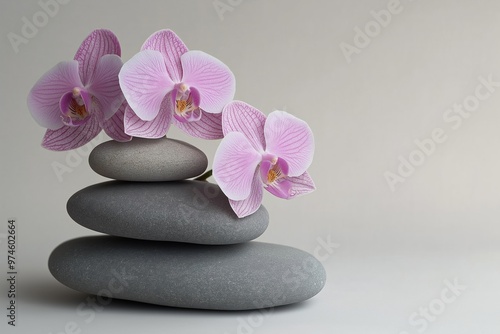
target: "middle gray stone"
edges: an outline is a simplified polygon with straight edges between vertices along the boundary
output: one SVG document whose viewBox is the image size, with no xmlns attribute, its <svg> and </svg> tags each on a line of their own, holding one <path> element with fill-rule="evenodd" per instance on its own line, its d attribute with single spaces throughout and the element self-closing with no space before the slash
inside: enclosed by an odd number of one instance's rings
<svg viewBox="0 0 500 334">
<path fill-rule="evenodd" d="M 116 236 L 147 240 L 168 241 L 213 245 L 234 244 L 253 240 L 262 234 L 268 226 L 269 218 L 267 210 L 262 206 L 253 214 L 244 218 L 238 218 L 231 208 L 228 199 L 217 185 L 205 181 L 142 182 L 109 181 L 90 186 L 75 193 L 68 201 L 67 210 L 72 219 L 83 226 L 96 231 Z"/>
</svg>

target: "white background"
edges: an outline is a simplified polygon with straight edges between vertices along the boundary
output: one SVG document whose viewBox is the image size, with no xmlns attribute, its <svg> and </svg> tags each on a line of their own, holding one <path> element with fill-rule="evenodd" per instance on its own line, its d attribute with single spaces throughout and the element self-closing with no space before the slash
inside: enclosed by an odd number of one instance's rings
<svg viewBox="0 0 500 334">
<path fill-rule="evenodd" d="M 370 41 L 346 58 L 341 49 L 342 42 L 355 47 L 355 28 L 378 28 L 372 13 L 387 8 L 389 0 L 355 1 L 220 0 L 233 9 L 218 14 L 212 1 L 126 1 L 70 0 L 15 52 L 8 38 L 9 32 L 22 36 L 23 16 L 33 23 L 33 16 L 42 10 L 36 0 L 4 1 L 0 4 L 1 49 L 0 126 L 1 165 L 1 233 L 5 233 L 8 217 L 15 217 L 19 224 L 18 327 L 6 326 L 5 238 L 1 244 L 1 333 L 64 333 L 67 324 L 75 321 L 82 333 L 382 333 L 386 334 L 443 333 L 498 333 L 500 329 L 500 173 L 500 86 L 454 129 L 443 117 L 453 105 L 471 101 L 481 77 L 500 81 L 500 1 L 402 0 L 387 26 L 372 31 Z M 271 215 L 270 227 L 258 240 L 293 246 L 312 253 L 328 238 L 340 246 L 322 260 L 329 277 L 323 291 L 311 300 L 295 306 L 275 309 L 272 314 L 183 310 L 113 300 L 88 323 L 75 310 L 88 297 L 63 286 L 51 277 L 46 264 L 51 250 L 66 239 L 95 234 L 74 223 L 66 213 L 65 202 L 78 189 L 105 180 L 90 170 L 84 150 L 76 156 L 41 149 L 40 144 L 44 131 L 30 118 L 25 99 L 35 81 L 58 62 L 71 59 L 83 39 L 95 28 L 111 28 L 121 41 L 123 60 L 130 59 L 150 34 L 165 27 L 174 30 L 190 49 L 200 49 L 222 60 L 234 71 L 237 81 L 237 97 L 268 113 L 276 109 L 285 110 L 307 121 L 315 132 L 316 154 L 310 172 L 319 189 L 312 194 L 290 202 L 266 196 L 264 202 Z M 392 191 L 383 174 L 388 171 L 396 174 L 401 158 L 418 157 L 416 141 L 430 138 L 434 128 L 441 128 L 446 138 Z M 172 128 L 168 135 L 197 145 L 211 160 L 219 142 L 196 140 Z M 467 286 L 453 302 L 444 304 L 441 295 L 446 280 Z M 52 168 L 54 162 L 66 164 L 72 162 L 72 172 L 63 175 L 61 183 Z M 430 306 L 435 308 L 426 321 L 418 313 Z M 418 324 L 408 322 L 412 315 Z"/>
</svg>

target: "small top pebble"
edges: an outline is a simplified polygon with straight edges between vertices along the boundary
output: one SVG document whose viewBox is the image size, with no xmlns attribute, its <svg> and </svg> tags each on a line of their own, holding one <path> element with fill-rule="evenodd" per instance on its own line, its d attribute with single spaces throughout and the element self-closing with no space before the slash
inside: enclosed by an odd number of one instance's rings
<svg viewBox="0 0 500 334">
<path fill-rule="evenodd" d="M 101 144 L 94 148 L 89 157 L 89 164 L 94 171 L 102 176 L 117 180 L 149 182 L 181 180 L 198 176 L 205 171 L 208 165 L 208 160 L 205 154 L 197 148 L 185 142 L 168 138 L 154 139 L 133 138 L 130 142 L 109 141 Z"/>
</svg>

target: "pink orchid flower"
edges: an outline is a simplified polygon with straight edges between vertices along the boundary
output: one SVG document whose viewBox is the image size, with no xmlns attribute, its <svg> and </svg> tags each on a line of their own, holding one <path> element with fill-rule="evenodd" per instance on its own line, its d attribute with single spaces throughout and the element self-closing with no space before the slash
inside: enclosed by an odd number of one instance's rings
<svg viewBox="0 0 500 334">
<path fill-rule="evenodd" d="M 314 140 L 312 132 L 307 123 L 283 111 L 273 111 L 267 118 L 263 113 L 251 106 L 241 101 L 233 101 L 226 106 L 223 111 L 222 122 L 224 137 L 215 154 L 213 166 L 213 175 L 219 186 L 229 199 L 231 206 L 239 218 L 244 217 L 253 213 L 260 207 L 263 196 L 263 188 L 278 197 L 286 199 L 294 198 L 299 195 L 309 193 L 315 189 L 314 183 L 306 170 L 312 162 L 314 151 Z"/>
<path fill-rule="evenodd" d="M 74 60 L 60 63 L 43 75 L 30 91 L 27 101 L 29 110 L 33 118 L 42 126 L 48 129 L 42 141 L 42 146 L 51 150 L 60 151 L 73 149 L 84 145 L 96 137 L 102 129 L 112 138 L 119 141 L 128 141 L 132 137 L 125 135 L 123 127 L 123 119 L 126 106 L 118 81 L 118 74 L 122 66 L 120 45 L 115 35 L 109 30 L 100 29 L 92 32 L 83 42 L 76 53 Z"/>
<path fill-rule="evenodd" d="M 205 139 L 219 139 L 223 137 L 221 122 L 221 114 L 223 107 L 233 99 L 235 91 L 235 79 L 233 74 L 226 65 L 217 59 L 201 51 L 189 51 L 185 45 L 175 33 L 170 30 L 161 30 L 150 36 L 143 45 L 141 51 L 125 63 L 119 75 L 121 88 L 130 107 L 125 110 L 125 133 L 136 137 L 157 138 L 165 136 L 171 123 L 175 123 L 183 131 L 193 136 Z"/>
</svg>

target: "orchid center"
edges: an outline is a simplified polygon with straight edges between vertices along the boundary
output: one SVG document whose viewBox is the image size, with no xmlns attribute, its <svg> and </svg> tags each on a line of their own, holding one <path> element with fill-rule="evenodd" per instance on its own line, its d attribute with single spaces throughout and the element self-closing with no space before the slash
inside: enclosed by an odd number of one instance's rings
<svg viewBox="0 0 500 334">
<path fill-rule="evenodd" d="M 198 92 L 196 89 L 188 87 L 186 84 L 182 83 L 177 86 L 175 92 L 175 112 L 174 114 L 175 118 L 181 122 L 187 122 L 196 121 L 201 118 L 201 111 L 199 108 L 200 97 Z"/>
<path fill-rule="evenodd" d="M 85 100 L 87 96 L 84 97 L 85 92 L 83 92 L 80 88 L 76 87 L 71 92 L 64 95 L 61 99 L 60 104 L 62 116 L 62 120 L 64 124 L 71 126 L 78 126 L 83 124 L 87 121 L 90 116 Z"/>
<path fill-rule="evenodd" d="M 281 175 L 281 170 L 278 170 L 272 169 L 268 171 L 267 178 L 267 183 L 270 184 L 276 181 Z"/>
<path fill-rule="evenodd" d="M 288 164 L 283 160 L 276 157 L 270 156 L 265 156 L 262 161 L 260 166 L 261 172 L 261 177 L 264 184 L 266 186 L 272 185 L 284 178 L 287 177 L 288 169 Z"/>
<path fill-rule="evenodd" d="M 189 113 L 193 112 L 194 110 L 198 109 L 198 105 L 194 101 L 193 95 L 189 89 L 183 84 L 182 84 L 176 95 L 175 112 L 181 116 L 185 116 Z"/>
<path fill-rule="evenodd" d="M 280 167 L 279 165 L 275 164 L 276 165 L 272 165 L 272 166 L 267 173 L 267 178 L 266 183 L 267 185 L 272 184 L 281 178 L 285 177 L 286 176 L 283 171 Z"/>
</svg>

